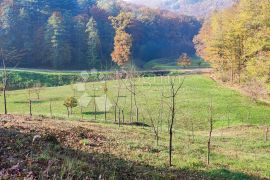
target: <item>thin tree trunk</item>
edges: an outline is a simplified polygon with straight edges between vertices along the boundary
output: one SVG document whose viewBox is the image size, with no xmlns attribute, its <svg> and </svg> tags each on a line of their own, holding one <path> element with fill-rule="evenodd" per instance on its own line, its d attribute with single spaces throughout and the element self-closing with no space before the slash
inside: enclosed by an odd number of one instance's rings
<svg viewBox="0 0 270 180">
<path fill-rule="evenodd" d="M 32 102 L 33 101 L 29 100 L 29 115 L 32 116 Z"/>
<path fill-rule="evenodd" d="M 67 109 L 68 119 L 70 115 L 69 109 L 67 106 Z"/>
<path fill-rule="evenodd" d="M 3 97 L 4 97 L 4 110 L 6 115 L 8 112 L 7 112 L 7 99 L 6 99 L 6 88 L 5 87 L 3 88 Z M 5 86 L 5 85 L 4 85 Z"/>
<path fill-rule="evenodd" d="M 5 114 L 9 113 L 7 111 L 7 101 L 6 94 L 7 78 L 7 72 L 5 63 L 5 59 L 4 58 L 2 48 L 1 51 L 2 58 L 3 72 L 3 92 L 4 104 L 4 108 Z"/>
<path fill-rule="evenodd" d="M 105 99 L 105 113 L 104 116 L 106 122 L 107 120 L 107 94 L 104 96 L 106 96 Z"/>
<path fill-rule="evenodd" d="M 139 110 L 137 106 L 136 110 L 136 114 L 137 122 L 139 122 Z"/>
<path fill-rule="evenodd" d="M 94 119 L 95 119 L 95 122 L 97 120 L 96 114 L 97 115 L 97 107 L 96 107 L 96 90 L 95 90 L 95 87 L 94 87 Z M 94 85 L 93 85 L 94 86 Z"/>
<path fill-rule="evenodd" d="M 50 115 L 52 119 L 52 102 L 50 100 Z"/>
<path fill-rule="evenodd" d="M 123 125 L 125 122 L 124 110 L 122 110 L 122 119 Z"/>
<path fill-rule="evenodd" d="M 116 124 L 117 120 L 116 122 L 117 118 L 117 108 L 115 104 L 114 111 L 114 121 Z"/>
<path fill-rule="evenodd" d="M 169 133 L 170 137 L 169 144 L 169 165 L 172 166 L 172 149 L 173 133 L 173 127 L 175 116 L 175 97 L 173 94 L 172 99 L 172 112 L 171 121 Z"/>
<path fill-rule="evenodd" d="M 268 141 L 269 127 L 267 124 L 266 128 L 265 137 L 265 141 Z"/>
<path fill-rule="evenodd" d="M 194 124 L 195 123 L 191 122 L 192 130 L 192 143 L 196 142 L 195 141 L 194 128 Z"/>
<path fill-rule="evenodd" d="M 133 120 L 133 111 L 132 113 L 133 109 L 133 94 L 131 89 L 131 95 L 130 99 L 131 97 L 130 108 L 130 122 L 134 121 Z M 131 88 L 132 90 L 132 86 L 131 84 Z"/>
<path fill-rule="evenodd" d="M 208 146 L 207 161 L 208 166 L 210 164 L 210 160 L 211 146 L 211 142 L 213 127 L 213 114 L 212 99 L 211 102 L 209 109 L 210 116 L 209 119 L 210 127 L 209 131 Z"/>
<path fill-rule="evenodd" d="M 83 121 L 83 110 L 82 106 L 80 108 L 81 118 Z"/>
<path fill-rule="evenodd" d="M 120 128 L 121 120 L 121 111 L 119 107 L 118 114 L 118 124 Z"/>
</svg>

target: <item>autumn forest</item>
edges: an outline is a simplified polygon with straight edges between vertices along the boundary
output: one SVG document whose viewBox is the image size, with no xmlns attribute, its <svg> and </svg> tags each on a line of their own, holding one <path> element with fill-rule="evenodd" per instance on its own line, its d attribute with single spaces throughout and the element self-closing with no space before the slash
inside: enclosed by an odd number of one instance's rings
<svg viewBox="0 0 270 180">
<path fill-rule="evenodd" d="M 270 0 L 0 0 L 0 171 L 0 179 L 17 179 L 34 180 L 38 179 L 119 180 L 171 180 L 191 179 L 198 180 L 263 180 L 270 179 L 270 12 Z"/>
</svg>

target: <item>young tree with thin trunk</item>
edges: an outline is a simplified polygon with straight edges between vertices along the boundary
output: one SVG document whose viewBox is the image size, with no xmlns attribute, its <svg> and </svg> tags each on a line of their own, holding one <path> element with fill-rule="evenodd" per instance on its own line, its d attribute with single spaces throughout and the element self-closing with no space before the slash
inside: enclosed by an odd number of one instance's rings
<svg viewBox="0 0 270 180">
<path fill-rule="evenodd" d="M 162 95 L 164 96 L 164 97 L 169 99 L 170 101 L 168 104 L 170 113 L 169 128 L 169 166 L 172 166 L 172 160 L 173 142 L 173 130 L 175 122 L 176 116 L 176 99 L 180 89 L 181 89 L 184 83 L 185 79 L 184 79 L 179 83 L 181 84 L 177 84 L 176 79 L 176 77 L 170 77 L 169 82 L 170 80 L 169 85 L 170 89 L 169 96 Z"/>
<path fill-rule="evenodd" d="M 74 97 L 69 97 L 65 100 L 64 105 L 67 109 L 68 116 L 68 118 L 70 114 L 73 114 L 73 108 L 77 107 L 78 106 L 78 102 L 76 98 Z"/>
<path fill-rule="evenodd" d="M 105 94 L 105 98 L 104 107 L 105 105 L 104 110 L 104 117 L 106 122 L 107 120 L 107 101 L 108 97 L 107 99 L 108 91 L 107 83 L 106 80 L 103 88 L 103 90 Z"/>
<path fill-rule="evenodd" d="M 93 91 L 94 103 L 94 118 L 96 122 L 97 119 L 97 110 L 96 97 L 96 90 L 95 83 L 92 83 L 93 87 Z"/>
<path fill-rule="evenodd" d="M 118 113 L 118 123 L 120 127 L 120 114 L 121 114 L 120 110 L 119 101 L 120 93 L 121 85 L 120 80 L 121 76 L 119 72 L 117 72 L 115 78 L 117 81 L 118 86 L 117 87 L 117 93 L 116 98 L 112 101 L 114 101 L 114 120 L 116 124 L 117 120 L 117 115 Z M 118 112 L 117 113 L 117 108 L 118 108 Z"/>
<path fill-rule="evenodd" d="M 16 63 L 16 61 L 20 60 L 24 55 L 24 51 L 10 50 L 5 50 L 1 48 L 0 53 L 1 53 L 0 57 L 2 61 L 2 84 L 4 103 L 4 113 L 6 114 L 8 113 L 7 108 L 7 100 L 6 93 L 8 82 L 8 75 L 7 64 L 12 63 Z"/>
<path fill-rule="evenodd" d="M 211 142 L 213 127 L 213 105 L 212 98 L 210 103 L 209 110 L 209 120 L 208 118 L 209 124 L 209 134 L 207 146 L 208 151 L 207 152 L 207 162 L 208 166 L 210 164 L 210 160 L 211 146 Z"/>
<path fill-rule="evenodd" d="M 135 72 L 134 68 L 132 68 L 129 74 L 128 81 L 129 85 L 126 85 L 127 90 L 130 92 L 130 99 L 131 97 L 130 106 L 130 121 L 133 122 L 133 102 L 134 100 L 134 104 L 136 109 L 136 122 L 139 122 L 139 109 L 137 100 L 137 96 L 138 92 L 137 94 L 136 84 L 136 80 L 137 74 Z"/>
<path fill-rule="evenodd" d="M 40 99 L 40 94 L 42 90 L 42 86 L 41 83 L 36 83 L 33 88 L 33 90 L 36 95 L 38 100 Z"/>
</svg>

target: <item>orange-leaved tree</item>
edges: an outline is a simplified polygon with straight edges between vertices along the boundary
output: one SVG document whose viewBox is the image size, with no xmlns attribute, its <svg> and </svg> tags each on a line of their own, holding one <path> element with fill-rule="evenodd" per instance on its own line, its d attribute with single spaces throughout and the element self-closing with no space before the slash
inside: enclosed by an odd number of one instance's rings
<svg viewBox="0 0 270 180">
<path fill-rule="evenodd" d="M 111 55 L 114 62 L 120 66 L 121 66 L 129 62 L 131 55 L 132 42 L 132 38 L 130 34 L 129 34 L 125 31 L 127 27 L 131 24 L 132 20 L 132 16 L 131 13 L 129 13 L 121 12 L 118 16 L 114 17 L 109 17 L 115 30 L 114 45 L 114 50 Z"/>
<path fill-rule="evenodd" d="M 185 68 L 188 66 L 190 66 L 192 64 L 191 60 L 187 54 L 185 53 L 183 53 L 179 58 L 177 63 Z"/>
</svg>

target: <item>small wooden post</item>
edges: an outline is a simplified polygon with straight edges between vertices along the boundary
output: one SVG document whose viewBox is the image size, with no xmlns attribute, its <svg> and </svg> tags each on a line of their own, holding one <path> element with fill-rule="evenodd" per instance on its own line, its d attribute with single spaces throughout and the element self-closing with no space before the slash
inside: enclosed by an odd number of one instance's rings
<svg viewBox="0 0 270 180">
<path fill-rule="evenodd" d="M 117 106 L 115 104 L 114 111 L 114 120 L 116 124 L 117 114 Z"/>
<path fill-rule="evenodd" d="M 80 110 L 81 114 L 81 120 L 83 120 L 83 107 L 81 106 L 80 108 L 81 112 Z"/>
<path fill-rule="evenodd" d="M 119 107 L 118 116 L 118 123 L 120 128 L 121 120 L 121 116 L 120 118 L 121 114 L 120 108 Z"/>
<path fill-rule="evenodd" d="M 123 125 L 125 123 L 124 110 L 122 110 L 122 119 Z"/>
<path fill-rule="evenodd" d="M 70 113 L 69 108 L 67 106 L 68 119 L 70 115 Z"/>
<path fill-rule="evenodd" d="M 32 115 L 32 102 L 33 101 L 29 100 L 29 113 L 31 117 Z"/>
<path fill-rule="evenodd" d="M 139 110 L 140 109 L 136 108 L 136 112 L 137 122 L 139 122 Z"/>
<path fill-rule="evenodd" d="M 50 115 L 52 119 L 52 103 L 50 99 Z"/>
</svg>

